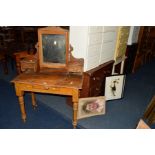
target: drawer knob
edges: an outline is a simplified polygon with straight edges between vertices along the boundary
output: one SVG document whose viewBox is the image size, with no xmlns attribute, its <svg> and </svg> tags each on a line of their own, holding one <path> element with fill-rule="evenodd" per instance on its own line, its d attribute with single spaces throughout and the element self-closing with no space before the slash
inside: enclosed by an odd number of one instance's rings
<svg viewBox="0 0 155 155">
<path fill-rule="evenodd" d="M 43 82 L 44 88 L 44 89 L 48 90 L 49 88 L 49 87 L 46 82 Z"/>
</svg>

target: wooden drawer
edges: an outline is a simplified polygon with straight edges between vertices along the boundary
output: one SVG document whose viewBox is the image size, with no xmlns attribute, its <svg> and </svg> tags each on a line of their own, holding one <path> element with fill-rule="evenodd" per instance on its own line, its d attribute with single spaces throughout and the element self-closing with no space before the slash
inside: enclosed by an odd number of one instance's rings
<svg viewBox="0 0 155 155">
<path fill-rule="evenodd" d="M 34 84 L 26 84 L 22 83 L 24 84 L 21 83 L 20 85 L 23 90 L 31 91 L 35 90 L 38 91 L 36 90 L 41 91 L 42 91 L 46 90 L 58 92 L 61 91 L 61 88 L 54 87 L 50 86 L 45 82 L 46 83 Z"/>
<path fill-rule="evenodd" d="M 90 81 L 90 85 L 93 85 L 91 86 L 95 85 L 99 85 L 98 82 L 99 84 L 102 80 L 102 77 L 100 76 L 94 75 L 96 76 L 91 77 Z"/>
<path fill-rule="evenodd" d="M 24 91 L 28 91 L 33 92 L 34 90 L 34 92 L 49 93 L 59 94 L 61 93 L 63 95 L 70 95 L 74 92 L 72 92 L 73 89 L 66 88 L 62 88 L 49 86 L 46 84 L 39 84 L 41 85 L 37 84 L 39 85 L 35 84 L 24 84 L 20 83 L 19 85 L 20 89 Z"/>
<path fill-rule="evenodd" d="M 101 92 L 101 85 L 96 85 L 90 88 L 90 96 L 100 96 Z"/>
<path fill-rule="evenodd" d="M 46 85 L 48 84 L 45 84 L 41 85 L 33 85 L 32 87 L 33 89 L 46 90 L 50 90 L 53 91 L 51 90 L 56 91 L 60 91 L 60 88 L 53 87 Z"/>
<path fill-rule="evenodd" d="M 100 81 L 101 79 L 107 75 L 110 75 L 111 73 L 112 65 L 108 65 L 110 66 L 106 66 L 105 68 L 102 68 L 98 70 L 95 72 L 93 72 L 92 76 L 91 74 L 91 79 L 92 79 L 96 78 L 94 79 Z"/>
<path fill-rule="evenodd" d="M 114 61 L 110 61 L 106 63 L 99 66 L 100 67 L 96 67 L 96 68 L 91 70 L 84 73 L 84 80 L 82 89 L 80 95 L 80 97 L 89 97 L 93 96 L 104 95 L 105 79 L 106 76 L 110 76 L 112 71 L 112 68 Z"/>
<path fill-rule="evenodd" d="M 35 58 L 31 59 L 26 58 L 20 61 L 21 69 L 22 73 L 23 72 L 27 70 L 32 69 L 35 73 L 37 70 L 37 60 L 33 59 Z"/>
</svg>

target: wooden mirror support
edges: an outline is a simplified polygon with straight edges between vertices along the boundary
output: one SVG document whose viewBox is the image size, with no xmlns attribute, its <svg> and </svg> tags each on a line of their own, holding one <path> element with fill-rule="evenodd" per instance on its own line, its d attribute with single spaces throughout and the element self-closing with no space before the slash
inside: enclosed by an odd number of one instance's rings
<svg viewBox="0 0 155 155">
<path fill-rule="evenodd" d="M 69 34 L 68 30 L 60 28 L 61 27 L 45 27 L 47 28 L 42 28 L 38 29 L 38 58 L 39 62 L 40 72 L 52 71 L 59 72 L 67 72 L 78 73 L 82 73 L 83 71 L 84 60 L 82 59 L 77 59 L 72 56 L 73 47 L 70 45 L 69 44 Z"/>
<path fill-rule="evenodd" d="M 72 54 L 73 48 L 70 44 L 69 46 L 69 34 L 68 30 L 60 28 L 61 27 L 45 27 L 47 28 L 42 28 L 38 29 L 38 42 L 35 47 L 37 50 L 36 54 L 34 56 L 28 57 L 27 57 L 21 61 L 21 70 L 25 71 L 25 68 L 35 68 L 34 71 L 35 72 L 39 72 L 43 73 L 50 72 L 56 72 L 75 73 L 81 74 L 83 73 L 84 59 L 82 58 L 74 58 Z M 51 46 L 49 45 L 53 44 L 56 44 L 56 46 L 54 45 L 55 47 L 47 47 L 48 51 L 44 50 L 45 48 L 43 41 L 48 41 L 47 46 Z M 55 61 L 55 58 L 52 58 L 52 55 L 57 57 L 60 53 L 60 62 L 59 60 Z M 49 57 L 44 59 L 44 55 L 46 58 L 46 54 L 49 53 Z M 57 45 L 58 44 L 60 44 L 60 47 L 62 44 L 62 48 L 56 47 Z M 53 52 L 58 52 L 55 56 L 53 53 Z M 55 48 L 59 50 L 57 50 L 53 49 Z M 49 43 L 51 40 L 51 44 Z M 61 54 L 61 50 L 63 51 Z M 50 36 L 50 37 L 48 36 L 49 34 Z M 43 53 L 44 51 L 45 53 L 45 54 Z M 51 60 L 49 59 L 50 57 L 51 59 Z M 45 35 L 44 37 L 42 36 Z M 59 41 L 60 38 L 60 43 Z M 62 40 L 65 39 L 67 40 Z M 57 35 L 58 33 L 58 37 Z M 62 54 L 63 52 L 63 56 Z"/>
</svg>

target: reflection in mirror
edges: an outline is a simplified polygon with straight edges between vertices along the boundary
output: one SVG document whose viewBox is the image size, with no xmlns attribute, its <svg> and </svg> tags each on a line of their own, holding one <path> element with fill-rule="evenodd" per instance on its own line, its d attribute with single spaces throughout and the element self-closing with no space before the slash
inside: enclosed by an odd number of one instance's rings
<svg viewBox="0 0 155 155">
<path fill-rule="evenodd" d="M 44 34 L 42 35 L 42 39 L 43 55 L 43 62 L 48 63 L 58 63 L 65 64 L 66 62 L 66 44 L 65 35 L 57 34 Z"/>
</svg>

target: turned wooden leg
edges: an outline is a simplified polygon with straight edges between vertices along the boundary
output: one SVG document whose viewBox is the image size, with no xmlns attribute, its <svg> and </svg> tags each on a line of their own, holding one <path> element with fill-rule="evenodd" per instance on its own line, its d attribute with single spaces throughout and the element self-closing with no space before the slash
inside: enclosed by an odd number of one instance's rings
<svg viewBox="0 0 155 155">
<path fill-rule="evenodd" d="M 26 119 L 26 115 L 24 103 L 24 99 L 23 96 L 18 96 L 20 108 L 22 117 L 22 119 L 25 123 Z"/>
<path fill-rule="evenodd" d="M 73 128 L 75 129 L 77 125 L 77 116 L 78 106 L 78 102 L 74 102 L 73 105 Z"/>
<path fill-rule="evenodd" d="M 32 100 L 32 105 L 34 109 L 37 107 L 35 95 L 35 93 L 31 92 Z"/>
<path fill-rule="evenodd" d="M 74 89 L 72 98 L 73 106 L 73 128 L 75 129 L 77 125 L 77 118 L 78 106 L 79 94 L 79 90 L 75 90 Z"/>
</svg>

